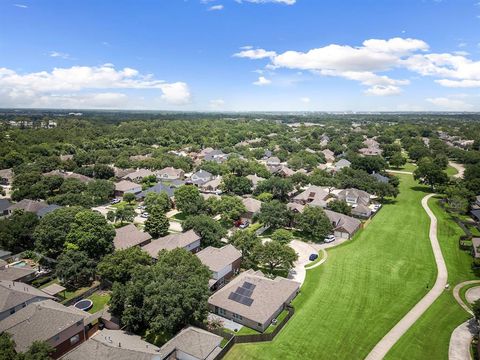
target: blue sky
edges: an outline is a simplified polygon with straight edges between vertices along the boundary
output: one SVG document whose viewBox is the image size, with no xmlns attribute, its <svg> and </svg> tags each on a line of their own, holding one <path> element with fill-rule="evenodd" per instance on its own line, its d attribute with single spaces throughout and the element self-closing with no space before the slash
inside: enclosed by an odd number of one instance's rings
<svg viewBox="0 0 480 360">
<path fill-rule="evenodd" d="M 480 2 L 476 0 L 359 0 L 355 1 L 283 0 L 150 0 L 120 1 L 0 0 L 0 107 L 124 108 L 136 109 L 207 110 L 272 110 L 379 111 L 455 110 L 480 111 Z"/>
</svg>

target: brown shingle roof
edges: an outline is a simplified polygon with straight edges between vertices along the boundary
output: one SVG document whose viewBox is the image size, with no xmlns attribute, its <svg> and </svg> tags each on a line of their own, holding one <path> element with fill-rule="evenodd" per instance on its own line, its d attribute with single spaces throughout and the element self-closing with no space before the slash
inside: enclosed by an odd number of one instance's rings
<svg viewBox="0 0 480 360">
<path fill-rule="evenodd" d="M 27 267 L 6 267 L 2 269 L 0 269 L 0 280 L 8 280 L 13 281 L 20 280 L 27 276 L 34 274 L 36 271 L 36 269 L 25 266 Z"/>
<path fill-rule="evenodd" d="M 262 202 L 256 199 L 252 198 L 243 198 L 242 201 L 247 211 L 248 212 L 255 213 L 259 212 L 261 208 Z"/>
<path fill-rule="evenodd" d="M 140 185 L 127 180 L 122 180 L 122 181 L 115 183 L 115 191 L 126 192 L 126 191 L 130 191 L 136 188 L 140 188 L 141 189 Z"/>
<path fill-rule="evenodd" d="M 233 245 L 229 244 L 219 248 L 217 248 L 210 246 L 200 251 L 196 255 L 201 261 L 205 265 L 213 272 L 217 272 L 236 261 L 241 259 L 242 255 L 240 251 L 236 249 Z"/>
<path fill-rule="evenodd" d="M 114 245 L 116 250 L 124 249 L 143 244 L 152 238 L 148 233 L 141 231 L 133 224 L 129 224 L 125 226 L 115 230 L 116 234 L 114 240 Z"/>
<path fill-rule="evenodd" d="M 9 211 L 20 210 L 24 210 L 24 211 L 36 213 L 40 210 L 48 206 L 47 202 L 27 199 L 24 199 L 14 204 L 13 204 L 6 209 Z"/>
<path fill-rule="evenodd" d="M 332 223 L 334 230 L 340 229 L 339 230 L 343 229 L 351 235 L 355 233 L 359 228 L 361 224 L 359 220 L 349 216 L 329 210 L 324 210 L 326 215 Z"/>
<path fill-rule="evenodd" d="M 166 236 L 152 241 L 148 245 L 143 246 L 143 250 L 148 252 L 152 258 L 156 259 L 160 250 L 172 250 L 176 248 L 184 248 L 192 244 L 201 239 L 192 229 L 188 231 L 183 233 L 174 234 L 170 234 Z"/>
<path fill-rule="evenodd" d="M 214 358 L 214 355 L 220 351 L 220 345 L 223 338 L 207 331 L 191 326 L 180 331 L 177 335 L 162 346 L 162 350 L 164 353 L 168 353 L 175 349 L 181 352 L 183 352 L 197 359 L 207 359 Z"/>
<path fill-rule="evenodd" d="M 0 313 L 19 305 L 37 297 L 45 299 L 54 299 L 53 297 L 46 293 L 29 285 L 24 283 L 4 280 L 0 280 Z"/>
</svg>

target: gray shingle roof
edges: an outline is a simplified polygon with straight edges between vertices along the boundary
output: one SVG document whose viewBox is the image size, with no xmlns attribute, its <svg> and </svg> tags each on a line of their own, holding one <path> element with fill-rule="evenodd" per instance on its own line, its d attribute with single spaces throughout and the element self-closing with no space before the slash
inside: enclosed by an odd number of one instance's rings
<svg viewBox="0 0 480 360">
<path fill-rule="evenodd" d="M 0 332 L 6 332 L 12 335 L 12 338 L 15 342 L 17 351 L 23 352 L 35 341 L 45 341 L 59 334 L 63 331 L 80 321 L 83 327 L 83 321 L 89 314 L 77 309 L 68 307 L 51 300 L 44 300 L 46 301 L 36 302 L 29 305 L 10 316 L 0 322 Z"/>
<path fill-rule="evenodd" d="M 243 317 L 262 324 L 269 320 L 280 307 L 295 293 L 299 290 L 300 283 L 290 280 L 284 278 L 278 277 L 273 280 L 265 277 L 260 271 L 255 272 L 251 269 L 240 274 L 229 283 L 209 297 L 209 304 L 216 306 L 237 314 Z M 254 300 L 250 306 L 242 304 L 233 300 L 229 299 L 230 293 L 235 291 L 238 287 L 242 285 L 245 281 L 255 285 L 255 287 L 250 298 Z"/>
<path fill-rule="evenodd" d="M 55 204 L 51 204 L 46 207 L 41 209 L 37 212 L 37 216 L 41 218 L 42 217 L 49 213 L 54 211 L 62 207 L 60 206 Z"/>
<path fill-rule="evenodd" d="M 27 199 L 24 199 L 8 207 L 7 210 L 11 211 L 18 210 L 23 210 L 29 212 L 37 213 L 40 210 L 48 206 L 47 202 Z"/>
<path fill-rule="evenodd" d="M 216 353 L 220 352 L 220 345 L 223 338 L 207 331 L 194 327 L 190 326 L 180 332 L 173 338 L 161 347 L 164 353 L 168 353 L 175 349 L 188 354 L 198 359 L 209 359 Z"/>
<path fill-rule="evenodd" d="M 20 280 L 27 276 L 34 274 L 37 270 L 26 266 L 24 267 L 8 267 L 1 269 L 0 270 L 0 280 L 8 280 L 13 281 Z"/>
<path fill-rule="evenodd" d="M 137 188 L 141 188 L 141 186 L 140 185 L 130 181 L 126 180 L 122 180 L 122 181 L 115 183 L 115 190 L 118 191 L 122 192 L 131 191 Z"/>
<path fill-rule="evenodd" d="M 357 231 L 361 224 L 359 220 L 349 216 L 329 210 L 324 210 L 327 216 L 334 226 L 334 230 L 340 229 L 344 229 L 348 233 L 351 235 Z"/>
<path fill-rule="evenodd" d="M 4 280 L 0 280 L 0 312 L 2 312 L 15 307 L 32 299 L 36 297 L 46 299 L 54 299 L 52 296 L 44 292 L 29 285 L 24 283 Z"/>
</svg>

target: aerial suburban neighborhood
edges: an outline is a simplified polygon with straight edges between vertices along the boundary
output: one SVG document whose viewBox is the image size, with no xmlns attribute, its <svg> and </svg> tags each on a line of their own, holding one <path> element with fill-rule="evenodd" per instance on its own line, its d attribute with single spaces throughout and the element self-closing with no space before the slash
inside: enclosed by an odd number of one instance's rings
<svg viewBox="0 0 480 360">
<path fill-rule="evenodd" d="M 0 360 L 480 360 L 480 4 L 479 0 L 337 1 L 279 0 L 104 0 L 100 1 L 2 0 L 0 4 Z"/>
</svg>

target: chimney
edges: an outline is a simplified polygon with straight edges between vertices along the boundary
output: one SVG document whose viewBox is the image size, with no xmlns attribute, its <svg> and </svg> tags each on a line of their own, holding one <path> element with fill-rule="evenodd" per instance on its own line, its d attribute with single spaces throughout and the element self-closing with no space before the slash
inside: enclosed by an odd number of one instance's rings
<svg viewBox="0 0 480 360">
<path fill-rule="evenodd" d="M 121 344 L 120 341 L 118 346 L 120 347 L 118 348 L 121 348 Z"/>
</svg>

